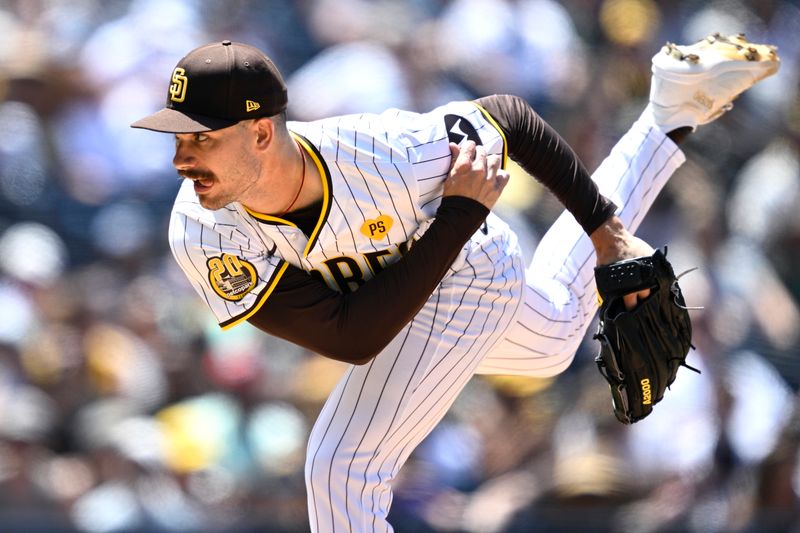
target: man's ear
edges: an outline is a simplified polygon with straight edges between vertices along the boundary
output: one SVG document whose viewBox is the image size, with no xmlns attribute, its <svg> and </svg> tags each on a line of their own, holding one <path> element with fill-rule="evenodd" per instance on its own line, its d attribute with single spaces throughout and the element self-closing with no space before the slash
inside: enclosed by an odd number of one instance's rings
<svg viewBox="0 0 800 533">
<path fill-rule="evenodd" d="M 256 136 L 256 147 L 259 149 L 267 149 L 272 143 L 275 137 L 275 125 L 273 121 L 265 116 L 260 118 L 254 119 L 253 126 Z"/>
</svg>

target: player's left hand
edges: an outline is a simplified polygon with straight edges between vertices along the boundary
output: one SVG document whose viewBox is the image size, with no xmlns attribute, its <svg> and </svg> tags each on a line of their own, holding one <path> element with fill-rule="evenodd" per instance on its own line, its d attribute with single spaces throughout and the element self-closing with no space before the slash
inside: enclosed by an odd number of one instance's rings
<svg viewBox="0 0 800 533">
<path fill-rule="evenodd" d="M 590 236 L 596 252 L 598 266 L 610 264 L 621 260 L 647 256 L 651 256 L 655 251 L 648 243 L 628 232 L 618 217 L 613 216 L 593 232 Z M 645 299 L 650 293 L 650 289 L 645 289 L 627 294 L 623 298 L 626 309 L 630 310 L 637 306 L 638 301 Z"/>
<path fill-rule="evenodd" d="M 595 267 L 595 277 L 598 293 L 602 301 L 599 312 L 599 328 L 594 338 L 600 342 L 600 351 L 595 360 L 601 373 L 609 384 L 615 416 L 626 425 L 648 416 L 673 382 L 680 365 L 696 370 L 684 362 L 691 346 L 692 328 L 687 306 L 671 264 L 666 258 L 666 248 L 651 255 Z M 646 287 L 652 294 L 632 310 L 622 310 L 620 297 Z"/>
</svg>

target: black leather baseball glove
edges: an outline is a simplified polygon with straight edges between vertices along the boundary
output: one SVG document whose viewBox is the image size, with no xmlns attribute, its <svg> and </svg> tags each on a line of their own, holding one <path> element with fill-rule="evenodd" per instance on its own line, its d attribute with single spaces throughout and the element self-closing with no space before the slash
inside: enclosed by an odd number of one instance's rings
<svg viewBox="0 0 800 533">
<path fill-rule="evenodd" d="M 630 424 L 642 419 L 651 413 L 654 405 L 662 399 L 665 391 L 674 382 L 679 366 L 685 366 L 699 372 L 684 362 L 691 346 L 692 328 L 687 308 L 671 264 L 666 260 L 666 249 L 658 250 L 651 256 L 635 258 L 595 267 L 595 279 L 601 300 L 599 329 L 594 338 L 600 341 L 600 351 L 595 360 L 601 373 L 610 385 L 615 416 L 623 423 Z M 625 309 L 623 295 L 650 287 L 651 294 L 630 311 Z"/>
</svg>

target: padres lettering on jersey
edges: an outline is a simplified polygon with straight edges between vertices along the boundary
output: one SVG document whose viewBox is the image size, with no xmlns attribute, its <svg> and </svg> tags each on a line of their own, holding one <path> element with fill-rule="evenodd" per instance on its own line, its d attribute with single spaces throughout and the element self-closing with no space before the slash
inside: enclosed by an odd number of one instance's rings
<svg viewBox="0 0 800 533">
<path fill-rule="evenodd" d="M 475 139 L 490 153 L 506 155 L 506 144 L 498 126 L 479 106 L 470 102 L 454 102 L 424 114 L 390 110 L 378 115 L 351 115 L 307 123 L 289 122 L 289 129 L 317 166 L 323 182 L 323 205 L 318 223 L 309 237 L 289 221 L 251 211 L 236 202 L 213 212 L 200 207 L 190 182 L 183 184 L 174 204 L 169 233 L 173 254 L 195 289 L 207 303 L 223 327 L 230 327 L 252 316 L 271 293 L 288 263 L 314 274 L 332 288 L 344 292 L 353 291 L 387 266 L 400 258 L 429 225 L 440 202 L 443 182 L 448 173 L 451 159 L 448 143 Z"/>
</svg>

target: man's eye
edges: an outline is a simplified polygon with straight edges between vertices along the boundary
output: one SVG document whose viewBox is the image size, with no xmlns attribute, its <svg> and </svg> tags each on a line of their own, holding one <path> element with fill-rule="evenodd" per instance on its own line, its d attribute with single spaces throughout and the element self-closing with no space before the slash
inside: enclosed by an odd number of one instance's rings
<svg viewBox="0 0 800 533">
<path fill-rule="evenodd" d="M 202 142 L 208 139 L 208 136 L 202 133 L 196 133 L 194 136 L 195 143 L 196 142 Z"/>
</svg>

